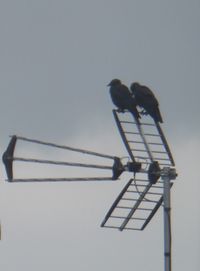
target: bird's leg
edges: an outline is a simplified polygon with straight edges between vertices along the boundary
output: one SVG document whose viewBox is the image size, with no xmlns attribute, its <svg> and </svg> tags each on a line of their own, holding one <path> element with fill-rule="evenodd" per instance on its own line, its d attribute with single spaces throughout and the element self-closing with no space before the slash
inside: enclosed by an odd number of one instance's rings
<svg viewBox="0 0 200 271">
<path fill-rule="evenodd" d="M 140 113 L 140 114 L 144 115 L 148 115 L 148 112 L 147 111 L 143 109 Z"/>
<path fill-rule="evenodd" d="M 119 113 L 124 113 L 124 109 L 118 108 L 117 111 Z"/>
</svg>

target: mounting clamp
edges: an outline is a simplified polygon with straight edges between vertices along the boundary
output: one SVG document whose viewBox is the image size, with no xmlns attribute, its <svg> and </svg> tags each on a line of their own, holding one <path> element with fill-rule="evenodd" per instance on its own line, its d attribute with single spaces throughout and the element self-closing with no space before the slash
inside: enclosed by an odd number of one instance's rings
<svg viewBox="0 0 200 271">
<path fill-rule="evenodd" d="M 159 164 L 157 161 L 153 161 L 150 165 L 148 171 L 148 178 L 151 183 L 154 184 L 157 182 L 161 175 L 161 172 Z"/>
<path fill-rule="evenodd" d="M 164 167 L 161 172 L 161 177 L 163 178 L 167 178 L 171 180 L 175 180 L 178 175 L 176 172 L 176 169 L 175 168 L 165 167 Z"/>
</svg>

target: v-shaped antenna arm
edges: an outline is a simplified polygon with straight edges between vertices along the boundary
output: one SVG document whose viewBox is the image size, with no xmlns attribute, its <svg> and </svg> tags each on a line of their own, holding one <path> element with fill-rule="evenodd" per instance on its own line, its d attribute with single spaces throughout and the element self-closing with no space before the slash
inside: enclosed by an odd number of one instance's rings
<svg viewBox="0 0 200 271">
<path fill-rule="evenodd" d="M 13 157 L 16 144 L 17 138 L 16 136 L 12 136 L 12 137 L 8 146 L 6 150 L 3 154 L 2 159 L 5 166 L 6 171 L 8 179 L 8 180 L 12 180 L 13 178 Z"/>
</svg>

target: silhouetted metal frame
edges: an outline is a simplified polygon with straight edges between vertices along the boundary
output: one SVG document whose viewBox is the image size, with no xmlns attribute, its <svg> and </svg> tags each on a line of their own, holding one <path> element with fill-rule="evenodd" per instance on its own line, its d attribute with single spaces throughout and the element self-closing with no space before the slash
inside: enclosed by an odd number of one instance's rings
<svg viewBox="0 0 200 271">
<path fill-rule="evenodd" d="M 130 179 L 128 183 L 125 186 L 114 202 L 106 215 L 105 218 L 101 224 L 101 227 L 105 227 L 104 226 L 110 217 L 116 207 L 123 196 L 124 195 L 131 184 L 133 179 Z"/>
<path fill-rule="evenodd" d="M 135 158 L 129 145 L 129 143 L 127 139 L 116 110 L 113 110 L 113 114 L 119 131 L 122 139 L 129 155 L 133 162 L 135 162 Z M 130 220 L 142 201 L 145 197 L 152 185 L 150 182 L 146 187 L 145 189 L 140 196 L 138 200 L 129 213 L 119 229 L 122 230 L 125 228 L 129 221 Z M 171 163 L 174 167 L 175 164 L 169 146 L 162 130 L 158 122 L 154 124 L 156 125 L 152 124 L 151 125 L 156 127 L 159 135 L 162 141 L 162 144 L 164 147 Z M 109 210 L 104 220 L 101 225 L 103 227 L 111 216 L 117 205 L 123 196 L 126 192 L 132 181 L 133 180 L 130 180 L 118 196 Z M 147 152 L 152 163 L 154 160 L 151 151 L 149 147 L 142 129 L 142 123 L 138 125 L 136 121 L 132 123 L 136 125 L 140 135 L 141 136 Z M 163 196 L 162 196 L 154 207 L 142 226 L 141 230 L 143 230 L 148 224 L 156 213 L 160 206 L 162 205 L 163 201 Z M 171 184 L 170 188 L 173 185 Z"/>
<path fill-rule="evenodd" d="M 155 123 L 157 128 L 162 140 L 164 146 L 166 151 L 167 152 L 171 162 L 174 167 L 175 165 L 175 163 L 170 149 L 165 136 L 159 124 L 160 123 Z"/>
<path fill-rule="evenodd" d="M 137 209 L 142 202 L 142 201 L 145 197 L 145 196 L 151 187 L 153 185 L 150 183 L 145 187 L 144 191 L 142 191 L 137 201 L 133 207 L 130 211 L 127 216 L 124 220 L 120 227 L 119 228 L 120 231 L 123 231 L 130 220 Z"/>
<path fill-rule="evenodd" d="M 156 205 L 153 209 L 152 211 L 146 220 L 141 229 L 142 230 L 146 229 L 145 228 L 149 223 L 156 213 L 158 209 L 159 209 L 163 202 L 163 196 L 162 196 Z M 173 185 L 173 183 L 171 183 L 171 188 Z"/>
<path fill-rule="evenodd" d="M 125 228 L 128 223 L 132 218 L 132 217 L 139 206 L 145 198 L 145 197 L 152 186 L 153 188 L 153 184 L 149 182 L 145 187 L 144 192 L 143 190 L 140 194 L 140 196 L 136 203 L 131 209 L 128 215 L 127 214 L 127 218 L 124 218 L 124 221 L 120 227 L 116 227 L 121 231 L 128 228 Z M 104 227 L 107 222 L 110 217 L 111 219 L 112 214 L 120 201 L 123 197 L 125 193 L 126 193 L 129 187 L 131 186 L 134 179 L 130 179 L 128 183 L 125 186 L 116 199 L 107 213 L 101 225 L 101 227 Z M 156 213 L 159 208 L 162 204 L 163 200 L 163 196 L 162 196 L 154 207 L 149 215 L 145 220 L 145 222 L 142 226 L 140 230 L 143 230 L 151 220 Z"/>
<path fill-rule="evenodd" d="M 125 134 L 119 119 L 116 110 L 113 110 L 114 120 L 115 118 L 116 123 L 122 139 L 129 155 L 130 155 L 131 160 L 135 162 L 135 158 L 132 152 L 128 142 L 126 138 Z M 170 148 L 168 144 L 165 136 L 159 124 L 155 122 L 155 125 L 151 124 L 152 125 L 156 127 L 162 141 L 164 147 L 166 151 L 173 167 L 175 164 Z M 147 152 L 152 163 L 153 160 L 154 161 L 153 155 L 146 141 L 145 136 L 143 132 L 142 127 L 143 123 L 139 124 L 135 121 L 135 123 L 132 123 L 136 125 L 145 146 Z"/>
<path fill-rule="evenodd" d="M 130 147 L 127 139 L 119 118 L 118 119 L 117 111 L 115 110 L 113 110 L 113 114 L 119 131 L 122 139 L 127 150 L 127 151 L 131 158 L 133 162 L 135 162 L 135 158 Z M 150 161 L 152 162 L 154 161 L 153 156 L 147 142 L 142 129 L 142 123 L 139 123 L 135 120 L 136 121 L 132 123 L 135 124 L 139 132 L 138 133 L 141 137 L 142 143 L 144 144 L 146 151 L 148 154 Z M 133 134 L 135 133 L 130 133 Z M 133 142 L 134 144 L 134 141 Z"/>
<path fill-rule="evenodd" d="M 133 162 L 136 162 L 132 152 L 125 136 L 120 122 L 117 115 L 116 110 L 113 110 L 114 120 L 115 118 L 116 123 L 122 139 L 128 153 Z"/>
<path fill-rule="evenodd" d="M 8 181 L 13 182 L 13 162 L 16 161 L 35 163 L 50 164 L 65 166 L 96 168 L 106 170 L 112 170 L 113 174 L 113 178 L 107 177 L 94 177 L 94 181 L 97 180 L 117 180 L 118 178 L 124 170 L 128 170 L 127 166 L 123 166 L 120 160 L 120 158 L 113 156 L 86 150 L 74 148 L 38 140 L 15 136 L 12 136 L 8 146 L 6 150 L 3 154 L 2 159 L 5 166 L 6 171 L 8 179 Z M 100 165 L 90 164 L 76 163 L 59 161 L 45 160 L 28 158 L 18 157 L 14 157 L 14 153 L 17 140 L 27 141 L 27 142 L 44 145 L 52 147 L 64 149 L 66 150 L 78 152 L 89 155 L 98 156 L 104 158 L 113 159 L 113 166 Z M 75 178 L 39 178 L 38 181 L 40 182 L 45 181 L 43 182 L 52 181 L 77 181 L 75 180 L 83 181 L 83 180 L 87 181 L 91 181 L 93 177 L 89 177 L 82 178 L 79 177 Z M 24 179 L 25 181 L 30 182 L 36 182 L 38 178 L 32 178 L 28 179 Z M 23 179 L 15 179 L 15 182 L 23 182 Z"/>
</svg>

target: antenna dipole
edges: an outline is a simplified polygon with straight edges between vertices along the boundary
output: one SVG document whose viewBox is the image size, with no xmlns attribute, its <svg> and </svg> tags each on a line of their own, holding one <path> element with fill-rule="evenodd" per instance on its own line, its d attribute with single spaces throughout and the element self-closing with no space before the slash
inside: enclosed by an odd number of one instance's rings
<svg viewBox="0 0 200 271">
<path fill-rule="evenodd" d="M 149 117 L 146 118 L 146 122 L 140 121 L 140 125 L 138 125 L 136 120 L 134 121 L 128 112 L 121 113 L 116 110 L 113 110 L 114 117 L 122 139 L 132 161 L 141 162 L 141 168 L 146 167 L 147 173 L 139 171 L 136 176 L 128 182 L 111 207 L 101 225 L 102 227 L 113 228 L 121 231 L 126 230 L 144 230 L 158 210 L 161 205 L 163 205 L 164 217 L 164 271 L 171 271 L 171 219 L 170 214 L 171 208 L 170 195 L 170 191 L 173 184 L 172 180 L 176 179 L 175 163 L 167 141 L 163 132 L 159 124 L 155 122 Z"/>
</svg>

